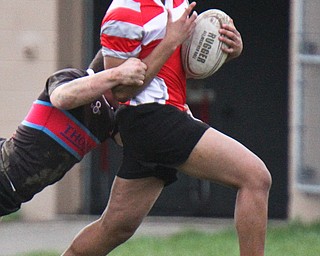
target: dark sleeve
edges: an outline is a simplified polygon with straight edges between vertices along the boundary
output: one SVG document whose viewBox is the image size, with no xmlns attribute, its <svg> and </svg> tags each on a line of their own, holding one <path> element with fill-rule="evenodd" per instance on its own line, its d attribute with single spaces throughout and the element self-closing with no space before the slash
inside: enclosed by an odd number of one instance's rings
<svg viewBox="0 0 320 256">
<path fill-rule="evenodd" d="M 75 79 L 83 77 L 88 75 L 86 71 L 78 69 L 71 68 L 67 68 L 67 69 L 60 70 L 56 72 L 47 79 L 46 86 L 46 90 L 49 96 L 50 96 L 54 89 L 55 89 L 63 84 L 71 81 Z"/>
</svg>

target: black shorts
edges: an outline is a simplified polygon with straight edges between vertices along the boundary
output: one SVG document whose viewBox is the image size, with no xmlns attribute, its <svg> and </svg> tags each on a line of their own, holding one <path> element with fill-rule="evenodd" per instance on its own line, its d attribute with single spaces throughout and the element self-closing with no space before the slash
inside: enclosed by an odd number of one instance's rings
<svg viewBox="0 0 320 256">
<path fill-rule="evenodd" d="M 176 168 L 187 160 L 191 152 L 209 126 L 206 124 L 193 118 L 185 112 L 181 111 L 175 107 L 170 105 L 164 105 L 153 103 L 136 106 L 124 106 L 119 109 L 116 115 L 118 125 L 123 144 L 123 162 L 118 173 L 119 177 L 130 179 L 154 176 L 163 179 L 168 184 L 176 180 Z"/>
</svg>

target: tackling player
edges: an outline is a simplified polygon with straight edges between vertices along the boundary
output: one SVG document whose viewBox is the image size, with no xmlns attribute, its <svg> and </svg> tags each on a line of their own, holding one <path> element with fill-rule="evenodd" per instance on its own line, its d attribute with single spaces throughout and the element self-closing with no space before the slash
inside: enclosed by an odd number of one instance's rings
<svg viewBox="0 0 320 256">
<path fill-rule="evenodd" d="M 121 98 L 131 98 L 143 83 L 145 77 L 146 65 L 136 58 L 131 58 L 122 65 L 116 68 L 104 70 L 101 51 L 99 51 L 90 65 L 88 70 L 69 68 L 58 71 L 48 78 L 44 90 L 33 104 L 29 112 L 10 139 L 0 138 L 0 217 L 18 210 L 22 203 L 29 201 L 34 195 L 60 179 L 91 150 L 114 134 L 114 111 L 103 94 L 109 95 L 108 90 L 120 84 L 124 89 L 114 96 Z M 125 89 L 130 87 L 130 91 Z"/>
</svg>

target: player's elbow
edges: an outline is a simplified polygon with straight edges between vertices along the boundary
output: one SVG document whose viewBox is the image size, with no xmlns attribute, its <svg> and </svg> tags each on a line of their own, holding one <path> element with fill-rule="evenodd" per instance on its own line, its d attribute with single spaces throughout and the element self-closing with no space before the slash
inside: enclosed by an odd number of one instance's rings
<svg viewBox="0 0 320 256">
<path fill-rule="evenodd" d="M 117 86 L 113 88 L 112 87 L 112 92 L 113 96 L 118 102 L 122 102 L 123 103 L 129 100 L 130 98 L 128 94 L 128 91 L 125 91 L 122 85 L 118 85 L 120 86 Z"/>
<path fill-rule="evenodd" d="M 53 94 L 50 96 L 50 100 L 53 106 L 56 108 L 63 110 L 67 110 L 72 108 L 72 102 L 64 97 L 62 97 L 58 94 L 51 93 Z"/>
<path fill-rule="evenodd" d="M 57 100 L 51 100 L 52 105 L 56 108 L 63 110 L 67 110 L 70 109 L 69 103 L 68 105 L 66 102 L 65 102 Z"/>
<path fill-rule="evenodd" d="M 125 95 L 121 95 L 117 94 L 115 97 L 115 99 L 119 102 L 123 103 L 127 102 L 130 98 L 126 97 Z"/>
<path fill-rule="evenodd" d="M 142 89 L 141 87 L 131 86 L 122 85 L 118 85 L 118 86 L 112 88 L 112 93 L 114 98 L 118 101 L 123 103 L 129 100 L 137 95 Z"/>
</svg>

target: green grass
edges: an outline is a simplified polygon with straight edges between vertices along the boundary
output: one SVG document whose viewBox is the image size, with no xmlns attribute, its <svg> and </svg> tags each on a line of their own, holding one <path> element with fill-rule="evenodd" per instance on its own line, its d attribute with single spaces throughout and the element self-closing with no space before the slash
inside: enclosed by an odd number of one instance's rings
<svg viewBox="0 0 320 256">
<path fill-rule="evenodd" d="M 310 225 L 304 225 L 300 223 L 296 222 L 285 227 L 279 228 L 273 228 L 269 230 L 267 238 L 267 255 L 282 256 L 313 256 L 320 255 L 320 222 Z"/>
<path fill-rule="evenodd" d="M 6 222 L 15 221 L 20 219 L 20 212 L 18 211 L 2 217 L 1 222 Z"/>
<path fill-rule="evenodd" d="M 215 255 L 220 256 L 239 256 L 237 238 L 234 230 L 227 230 L 212 234 L 198 232 L 190 230 L 167 237 L 143 237 L 133 238 L 109 254 L 111 256 L 125 256 L 123 255 L 137 256 L 201 256 Z M 279 227 L 269 227 L 266 244 L 266 256 L 313 256 L 320 255 L 320 222 L 310 225 L 304 225 L 298 222 L 293 223 Z M 58 256 L 60 253 L 53 253 L 40 252 L 36 253 L 25 254 L 22 256 Z"/>
<path fill-rule="evenodd" d="M 185 256 L 190 255 L 190 256 L 219 255 L 219 256 L 226 255 L 237 255 L 238 250 L 237 245 L 237 239 L 235 234 L 231 231 L 222 232 L 215 234 L 210 234 L 192 231 L 188 231 L 165 238 L 145 237 L 130 241 L 126 244 L 121 246 L 116 250 L 110 254 L 110 256 L 129 255 L 139 255 L 176 256 L 181 255 Z"/>
</svg>

